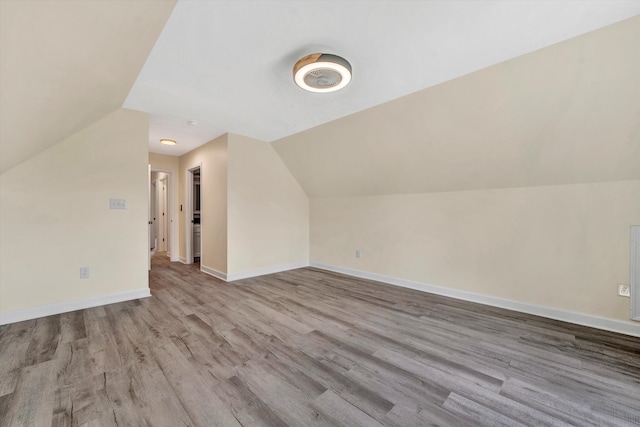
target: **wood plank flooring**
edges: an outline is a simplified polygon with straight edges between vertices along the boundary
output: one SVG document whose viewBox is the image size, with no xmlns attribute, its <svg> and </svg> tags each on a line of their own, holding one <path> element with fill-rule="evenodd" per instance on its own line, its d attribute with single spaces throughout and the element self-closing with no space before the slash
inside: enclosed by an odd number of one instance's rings
<svg viewBox="0 0 640 427">
<path fill-rule="evenodd" d="M 163 255 L 155 255 L 150 280 L 153 298 L 78 311 L 0 327 L 0 426 L 442 426 L 627 426 L 640 426 L 640 339 L 630 337 L 307 268 L 227 284 L 198 271 L 195 267 L 169 262 Z"/>
</svg>

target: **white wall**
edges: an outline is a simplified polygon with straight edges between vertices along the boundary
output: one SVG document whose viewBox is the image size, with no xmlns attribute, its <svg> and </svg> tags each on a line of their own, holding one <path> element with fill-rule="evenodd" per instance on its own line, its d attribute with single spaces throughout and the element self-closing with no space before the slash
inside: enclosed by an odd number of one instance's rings
<svg viewBox="0 0 640 427">
<path fill-rule="evenodd" d="M 148 116 L 143 113 L 120 109 L 0 175 L 0 311 L 7 320 L 17 311 L 42 306 L 132 292 L 148 292 L 147 255 Z M 127 199 L 127 210 L 109 210 L 109 198 Z M 79 267 L 90 267 L 90 279 L 79 279 Z"/>
<path fill-rule="evenodd" d="M 629 250 L 630 226 L 640 222 L 640 180 L 602 183 L 438 193 L 340 198 L 315 198 L 311 200 L 311 262 L 356 270 L 571 312 L 629 322 L 629 299 L 617 295 L 617 283 L 629 283 Z M 355 256 L 356 249 L 361 250 L 361 259 Z"/>
<path fill-rule="evenodd" d="M 229 134 L 228 229 L 228 279 L 233 279 L 257 274 L 307 265 L 309 260 L 309 199 L 270 144 L 239 135 Z"/>
</svg>

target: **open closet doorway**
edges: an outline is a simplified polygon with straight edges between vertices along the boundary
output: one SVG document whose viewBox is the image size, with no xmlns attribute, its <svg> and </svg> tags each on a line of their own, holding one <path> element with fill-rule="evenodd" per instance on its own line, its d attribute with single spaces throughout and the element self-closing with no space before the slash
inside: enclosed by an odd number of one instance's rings
<svg viewBox="0 0 640 427">
<path fill-rule="evenodd" d="M 202 256 L 201 231 L 202 224 L 201 217 L 201 165 L 197 165 L 187 170 L 187 197 L 186 203 L 187 207 L 185 219 L 186 221 L 186 264 L 199 263 Z"/>
</svg>

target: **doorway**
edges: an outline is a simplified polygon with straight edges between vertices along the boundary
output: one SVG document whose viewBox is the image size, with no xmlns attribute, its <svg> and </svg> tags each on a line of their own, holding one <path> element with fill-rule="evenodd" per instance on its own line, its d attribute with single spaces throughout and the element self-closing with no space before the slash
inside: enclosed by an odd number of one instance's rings
<svg viewBox="0 0 640 427">
<path fill-rule="evenodd" d="M 151 248 L 150 256 L 158 252 L 163 253 L 173 261 L 178 261 L 177 237 L 177 224 L 174 220 L 177 214 L 174 199 L 175 185 L 172 172 L 166 170 L 150 169 L 149 178 L 150 181 L 149 186 L 149 243 Z"/>
<path fill-rule="evenodd" d="M 201 197 L 202 191 L 202 171 L 201 164 L 192 167 L 187 170 L 186 188 L 187 192 L 186 196 L 186 210 L 185 221 L 186 237 L 185 241 L 186 245 L 186 264 L 200 263 L 202 255 L 202 243 L 201 239 L 202 233 Z"/>
</svg>

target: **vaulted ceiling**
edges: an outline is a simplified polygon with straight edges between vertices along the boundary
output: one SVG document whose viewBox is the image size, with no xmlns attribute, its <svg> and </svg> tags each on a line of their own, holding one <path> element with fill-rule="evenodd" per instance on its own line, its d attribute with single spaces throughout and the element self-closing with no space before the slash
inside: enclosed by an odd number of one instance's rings
<svg viewBox="0 0 640 427">
<path fill-rule="evenodd" d="M 5 171 L 121 107 L 175 4 L 175 1 L 66 1 L 2 0 L 0 4 L 0 173 Z"/>
<path fill-rule="evenodd" d="M 152 113 L 151 151 L 180 154 L 227 131 L 270 142 L 524 54 L 640 13 L 640 1 L 498 1 L 492 0 L 400 1 L 396 0 L 354 1 L 179 1 L 128 97 L 125 107 Z M 292 80 L 292 67 L 298 58 L 317 51 L 337 54 L 349 60 L 354 70 L 353 80 L 343 91 L 329 94 L 312 94 L 299 89 Z M 166 148 L 158 143 L 163 136 L 179 140 L 179 146 Z M 199 120 L 197 128 L 187 125 L 188 120 Z"/>
<path fill-rule="evenodd" d="M 143 0 L 121 1 L 35 1 L 6 0 L 1 2 L 0 43 L 0 148 L 1 172 L 8 169 L 120 106 L 147 112 L 151 114 L 150 151 L 179 155 L 228 131 L 270 142 L 361 111 L 639 14 L 640 2 L 634 0 L 572 1 L 359 1 L 167 1 Z M 297 58 L 315 51 L 335 53 L 348 58 L 354 69 L 354 80 L 345 90 L 331 94 L 311 94 L 298 89 L 292 81 L 291 69 Z M 161 136 L 179 140 L 179 145 L 168 148 L 158 145 Z M 188 120 L 198 120 L 199 126 L 189 126 Z"/>
<path fill-rule="evenodd" d="M 394 100 L 276 141 L 272 144 L 309 197 L 362 196 L 471 190 L 603 182 L 640 179 L 640 21 L 640 17 L 635 17 Z"/>
</svg>

